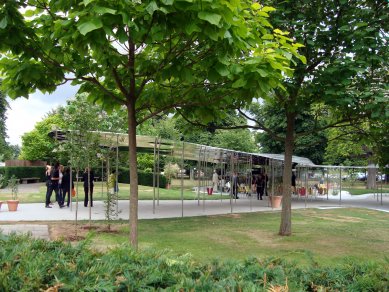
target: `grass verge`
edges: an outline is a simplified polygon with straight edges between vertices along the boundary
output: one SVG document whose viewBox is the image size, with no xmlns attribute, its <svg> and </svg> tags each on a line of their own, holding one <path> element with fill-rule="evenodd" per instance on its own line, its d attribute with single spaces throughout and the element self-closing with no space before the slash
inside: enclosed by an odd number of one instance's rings
<svg viewBox="0 0 389 292">
<path fill-rule="evenodd" d="M 296 261 L 300 264 L 310 264 L 315 263 L 332 264 L 345 257 L 350 257 L 360 261 L 379 260 L 389 254 L 389 213 L 363 209 L 342 209 L 324 210 L 310 209 L 293 211 L 292 222 L 293 236 L 282 237 L 277 234 L 280 222 L 280 212 L 263 212 L 187 218 L 148 220 L 139 220 L 139 249 L 167 249 L 174 255 L 191 254 L 196 260 L 204 262 L 214 259 L 242 259 L 252 256 L 261 258 L 268 257 L 276 257 L 289 260 Z M 95 232 L 90 233 L 95 248 L 102 250 L 128 242 L 128 222 L 118 221 L 114 224 L 115 233 Z"/>
</svg>

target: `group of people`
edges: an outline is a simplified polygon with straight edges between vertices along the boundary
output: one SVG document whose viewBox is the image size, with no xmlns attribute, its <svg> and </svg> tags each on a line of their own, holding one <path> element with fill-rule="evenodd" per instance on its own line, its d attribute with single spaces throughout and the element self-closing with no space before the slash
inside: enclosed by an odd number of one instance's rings
<svg viewBox="0 0 389 292">
<path fill-rule="evenodd" d="M 65 200 L 66 202 L 66 206 L 69 207 L 71 200 L 71 193 L 74 187 L 73 181 L 71 182 L 70 168 L 65 168 L 57 162 L 53 165 L 47 165 L 45 174 L 46 176 L 46 184 L 47 188 L 46 193 L 45 208 L 52 208 L 51 197 L 54 191 L 55 195 L 55 200 L 58 204 L 60 208 L 65 208 Z M 82 176 L 83 180 L 84 194 L 85 194 L 84 201 L 84 206 L 87 207 L 90 199 L 90 206 L 93 207 L 93 193 L 94 179 L 95 179 L 93 170 L 86 168 Z"/>
<path fill-rule="evenodd" d="M 260 173 L 259 175 L 253 176 L 252 185 L 252 189 L 257 195 L 257 199 L 259 200 L 263 200 L 263 196 L 266 195 L 267 197 L 267 189 L 268 177 L 266 173 Z M 239 177 L 237 173 L 238 172 L 234 172 L 232 177 L 231 179 L 231 183 L 229 182 L 228 181 L 226 185 L 228 189 L 232 186 L 232 197 L 235 199 L 239 199 L 239 196 L 238 196 L 240 184 Z M 218 181 L 217 174 L 215 170 L 212 178 L 214 189 Z M 243 187 L 245 193 L 246 193 L 250 195 L 248 189 L 247 191 L 245 187 Z"/>
</svg>

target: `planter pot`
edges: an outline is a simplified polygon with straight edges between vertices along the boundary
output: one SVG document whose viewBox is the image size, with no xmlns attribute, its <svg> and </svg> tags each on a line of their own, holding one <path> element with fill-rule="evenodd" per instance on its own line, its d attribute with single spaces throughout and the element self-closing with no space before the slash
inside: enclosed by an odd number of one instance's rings
<svg viewBox="0 0 389 292">
<path fill-rule="evenodd" d="M 171 187 L 170 183 L 169 182 L 166 186 L 166 189 L 170 189 Z"/>
<path fill-rule="evenodd" d="M 214 188 L 210 187 L 205 188 L 207 189 L 207 193 L 208 195 L 212 195 L 213 193 L 213 189 Z"/>
<path fill-rule="evenodd" d="M 272 208 L 279 208 L 281 204 L 282 198 L 282 196 L 271 196 L 271 204 Z"/>
<path fill-rule="evenodd" d="M 7 202 L 8 206 L 8 210 L 11 211 L 17 211 L 18 206 L 19 202 L 19 200 L 8 200 Z"/>
</svg>

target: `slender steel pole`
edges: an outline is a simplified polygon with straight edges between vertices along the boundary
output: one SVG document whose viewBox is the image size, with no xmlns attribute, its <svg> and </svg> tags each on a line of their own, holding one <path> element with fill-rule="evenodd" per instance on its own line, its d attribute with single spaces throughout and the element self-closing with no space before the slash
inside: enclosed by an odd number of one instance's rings
<svg viewBox="0 0 389 292">
<path fill-rule="evenodd" d="M 114 188 L 116 191 L 115 190 L 116 198 L 116 214 L 118 214 L 118 207 L 119 203 L 118 202 L 119 198 L 119 194 L 118 183 L 119 183 L 118 179 L 119 155 L 119 135 L 117 135 L 116 146 L 116 179 Z"/>
<path fill-rule="evenodd" d="M 181 174 L 181 205 L 182 217 L 184 217 L 184 200 L 183 191 L 184 187 L 183 180 L 183 175 L 182 170 L 184 170 L 184 141 L 182 141 L 182 150 L 181 163 L 182 167 Z"/>
<path fill-rule="evenodd" d="M 201 164 L 201 156 L 202 150 L 202 146 L 201 144 L 199 151 L 198 161 L 197 166 L 197 178 L 198 182 L 197 195 L 198 207 L 200 204 L 200 180 Z"/>
<path fill-rule="evenodd" d="M 340 178 L 339 183 L 339 190 L 340 188 L 339 192 L 340 196 L 340 200 L 339 204 L 341 204 L 342 194 L 342 169 L 340 166 L 339 171 L 339 176 L 340 174 L 339 180 Z"/>
<path fill-rule="evenodd" d="M 329 168 L 327 168 L 327 200 L 329 200 Z"/>
<path fill-rule="evenodd" d="M 157 165 L 156 158 L 156 151 L 157 137 L 155 137 L 154 142 L 154 153 L 153 170 L 153 214 L 155 214 L 155 206 L 156 188 L 156 163 Z"/>
<path fill-rule="evenodd" d="M 161 139 L 159 136 L 157 140 L 158 141 L 157 150 L 157 206 L 159 206 L 160 190 L 160 155 Z"/>
</svg>

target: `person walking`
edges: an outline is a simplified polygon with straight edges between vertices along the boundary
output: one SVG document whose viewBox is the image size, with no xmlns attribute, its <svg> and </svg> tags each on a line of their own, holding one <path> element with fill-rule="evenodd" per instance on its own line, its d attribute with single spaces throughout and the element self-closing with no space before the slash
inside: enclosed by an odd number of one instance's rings
<svg viewBox="0 0 389 292">
<path fill-rule="evenodd" d="M 90 168 L 86 168 L 83 174 L 83 184 L 85 197 L 84 198 L 84 206 L 86 207 L 88 206 L 89 198 L 90 196 L 90 206 L 93 207 L 93 197 L 94 177 L 94 171 L 89 169 Z"/>
</svg>

